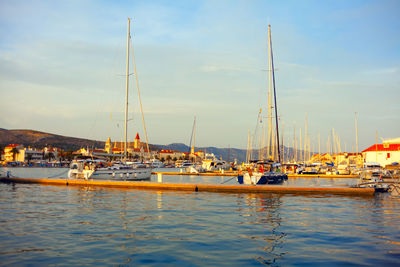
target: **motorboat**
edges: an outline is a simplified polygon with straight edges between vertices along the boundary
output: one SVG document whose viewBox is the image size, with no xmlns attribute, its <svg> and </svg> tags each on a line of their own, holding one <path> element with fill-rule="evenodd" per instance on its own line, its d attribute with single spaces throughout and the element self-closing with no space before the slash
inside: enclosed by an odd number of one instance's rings
<svg viewBox="0 0 400 267">
<path fill-rule="evenodd" d="M 148 162 L 152 168 L 161 168 L 165 167 L 164 163 L 157 159 L 152 159 Z"/>
<path fill-rule="evenodd" d="M 226 171 L 231 169 L 232 167 L 230 164 L 225 161 L 221 159 L 217 159 L 213 153 L 209 154 L 206 154 L 205 157 L 202 162 L 202 168 L 206 171 L 212 172 L 213 171 L 222 171 L 222 170 Z"/>
<path fill-rule="evenodd" d="M 190 166 L 186 167 L 185 170 L 188 173 L 203 173 L 207 171 L 201 166 L 203 165 L 199 163 L 195 163 Z"/>
<path fill-rule="evenodd" d="M 387 192 L 390 190 L 390 186 L 388 181 L 386 180 L 391 178 L 390 174 L 388 174 L 384 169 L 372 168 L 370 169 L 366 169 L 362 171 L 360 175 L 359 182 L 355 187 L 364 188 L 374 188 L 376 193 L 377 192 Z"/>
</svg>

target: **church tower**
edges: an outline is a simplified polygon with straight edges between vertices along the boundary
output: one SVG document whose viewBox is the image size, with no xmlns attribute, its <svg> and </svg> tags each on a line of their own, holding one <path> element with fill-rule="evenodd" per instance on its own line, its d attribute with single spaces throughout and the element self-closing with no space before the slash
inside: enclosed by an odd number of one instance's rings
<svg viewBox="0 0 400 267">
<path fill-rule="evenodd" d="M 141 144 L 139 134 L 138 132 L 137 134 L 134 141 L 134 147 L 135 149 L 139 149 Z"/>
<path fill-rule="evenodd" d="M 106 141 L 104 150 L 108 153 L 111 154 L 112 152 L 112 145 L 110 137 L 108 137 L 107 141 Z"/>
</svg>

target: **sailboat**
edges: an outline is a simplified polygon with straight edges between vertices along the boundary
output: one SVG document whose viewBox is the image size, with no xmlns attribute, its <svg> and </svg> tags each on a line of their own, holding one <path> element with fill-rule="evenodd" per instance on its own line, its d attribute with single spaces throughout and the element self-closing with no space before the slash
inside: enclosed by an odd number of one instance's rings
<svg viewBox="0 0 400 267">
<path fill-rule="evenodd" d="M 281 156 L 280 152 L 279 135 L 278 118 L 276 97 L 275 82 L 274 68 L 272 48 L 271 31 L 271 27 L 269 24 L 268 28 L 269 50 L 269 77 L 270 82 L 268 102 L 268 107 L 269 127 L 270 131 L 268 134 L 268 147 L 272 143 L 275 148 L 275 142 L 272 137 L 274 136 L 276 137 L 277 158 L 277 162 L 270 160 L 257 160 L 253 161 L 249 164 L 243 169 L 238 172 L 237 180 L 239 184 L 281 184 L 288 179 L 288 176 L 280 171 L 281 162 L 280 164 Z M 272 134 L 271 89 L 272 89 L 271 82 L 273 86 L 274 99 L 275 113 L 275 122 L 276 134 Z M 271 154 L 272 156 L 275 153 L 274 148 Z M 267 153 L 270 154 L 270 148 Z"/>
<path fill-rule="evenodd" d="M 127 152 L 127 140 L 128 102 L 129 80 L 129 69 L 130 43 L 131 39 L 130 32 L 130 18 L 128 18 L 127 43 L 127 52 L 126 75 L 126 85 L 125 120 L 125 134 L 124 153 L 125 163 L 108 163 L 104 164 L 103 162 L 94 160 L 88 160 L 72 161 L 68 175 L 69 178 L 86 179 L 100 179 L 123 180 L 146 180 L 151 179 L 152 167 L 144 164 L 126 164 Z M 135 74 L 137 79 L 136 72 Z"/>
</svg>

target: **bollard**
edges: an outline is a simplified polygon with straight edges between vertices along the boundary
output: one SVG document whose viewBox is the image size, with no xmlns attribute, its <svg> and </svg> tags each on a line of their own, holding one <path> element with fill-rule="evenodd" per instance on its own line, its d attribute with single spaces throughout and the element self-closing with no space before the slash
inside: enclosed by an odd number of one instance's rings
<svg viewBox="0 0 400 267">
<path fill-rule="evenodd" d="M 157 182 L 162 183 L 162 173 L 159 173 L 157 174 L 158 180 L 159 181 Z"/>
</svg>

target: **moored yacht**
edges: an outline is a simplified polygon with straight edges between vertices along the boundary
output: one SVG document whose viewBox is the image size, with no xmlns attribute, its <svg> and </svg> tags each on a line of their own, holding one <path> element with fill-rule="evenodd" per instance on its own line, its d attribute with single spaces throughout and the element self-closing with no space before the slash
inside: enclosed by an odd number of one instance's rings
<svg viewBox="0 0 400 267">
<path fill-rule="evenodd" d="M 248 167 L 243 169 L 238 173 L 237 180 L 239 184 L 251 184 L 255 185 L 264 184 L 282 184 L 289 177 L 284 173 L 280 169 L 281 156 L 280 151 L 279 136 L 278 117 L 276 95 L 275 81 L 271 34 L 271 29 L 269 24 L 268 28 L 269 50 L 269 82 L 268 105 L 269 132 L 267 142 L 268 145 L 276 145 L 277 153 L 276 162 L 272 161 L 257 161 L 248 165 Z M 275 122 L 275 134 L 273 134 L 272 117 L 272 89 L 273 87 L 274 100 Z M 267 158 L 269 157 L 275 159 L 274 152 L 267 151 Z M 277 138 L 274 140 L 273 136 Z"/>
<path fill-rule="evenodd" d="M 127 164 L 119 163 L 103 163 L 98 161 L 84 160 L 76 160 L 71 163 L 70 169 L 68 173 L 68 178 L 79 179 L 97 179 L 120 180 L 146 180 L 151 178 L 152 169 L 144 165 Z"/>
<path fill-rule="evenodd" d="M 288 179 L 287 174 L 280 172 L 280 163 L 274 163 L 271 161 L 259 161 L 244 168 L 244 170 L 239 170 L 237 178 L 238 183 L 241 184 L 253 185 L 262 184 L 281 184 Z"/>
<path fill-rule="evenodd" d="M 127 125 L 128 121 L 128 102 L 129 80 L 130 73 L 129 70 L 129 63 L 131 39 L 130 28 L 130 18 L 128 18 L 127 43 L 126 72 L 126 88 L 125 111 L 125 128 L 124 157 L 124 162 L 116 163 L 104 163 L 100 161 L 75 161 L 71 163 L 68 175 L 69 178 L 85 179 L 108 179 L 139 180 L 150 179 L 152 171 L 151 165 L 147 165 L 140 163 L 132 162 L 128 165 L 127 158 L 127 146 L 128 140 L 127 135 L 128 129 Z M 143 113 L 141 108 L 143 124 L 146 137 L 147 150 L 150 157 L 150 152 L 147 140 L 146 128 L 144 122 Z M 135 76 L 140 102 L 139 86 L 135 63 L 134 66 Z M 132 58 L 134 59 L 133 53 Z"/>
</svg>

